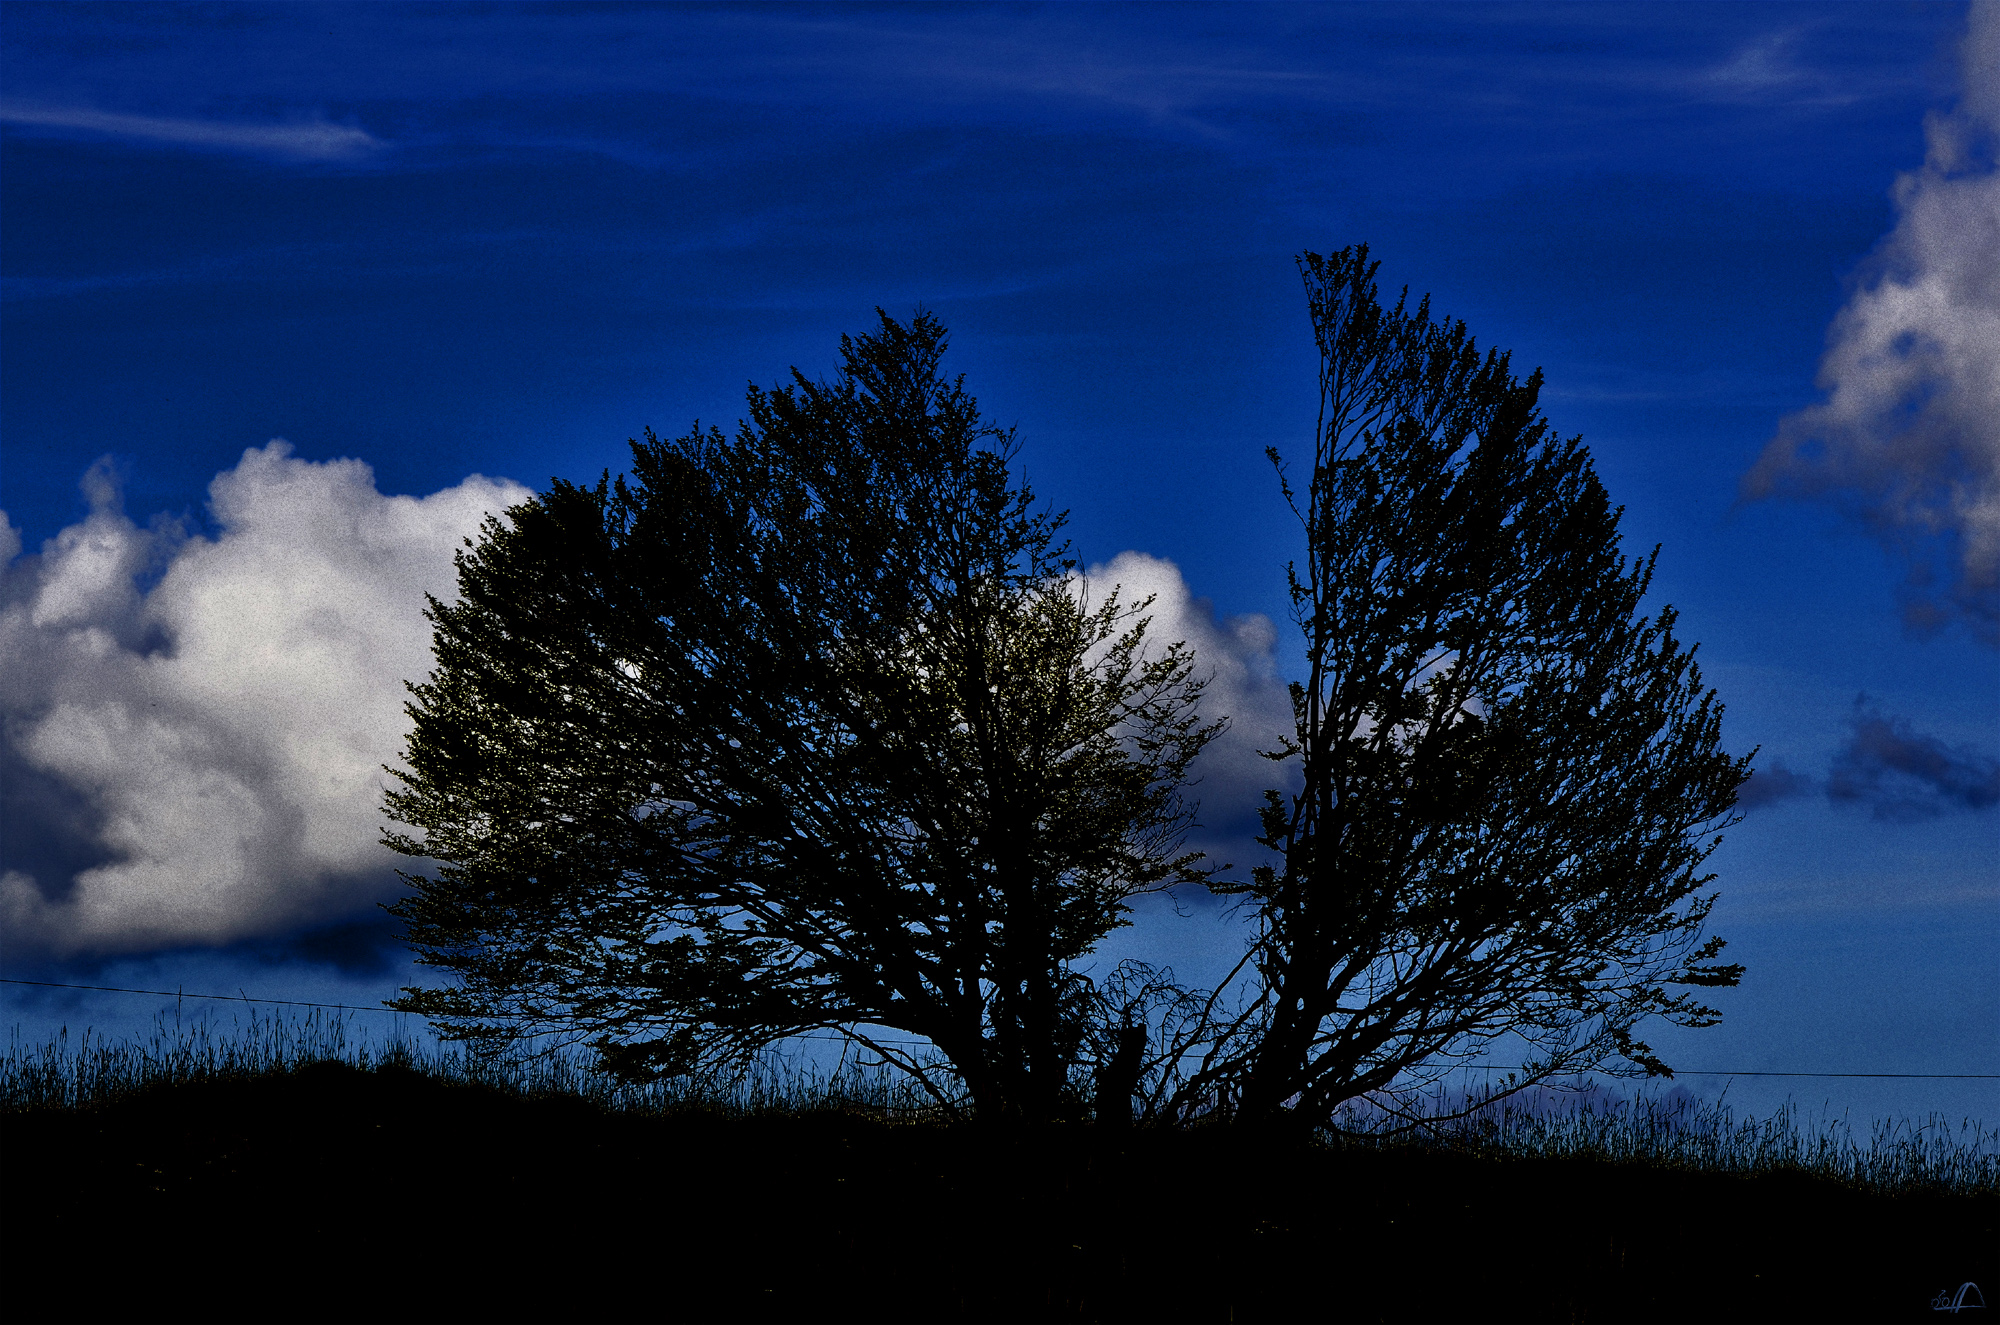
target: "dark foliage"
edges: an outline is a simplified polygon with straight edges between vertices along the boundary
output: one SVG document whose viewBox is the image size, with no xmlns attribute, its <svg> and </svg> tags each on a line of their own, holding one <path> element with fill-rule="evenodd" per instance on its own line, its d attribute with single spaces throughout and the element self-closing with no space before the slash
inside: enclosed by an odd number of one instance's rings
<svg viewBox="0 0 2000 1325">
<path fill-rule="evenodd" d="M 1365 247 L 1300 259 L 1321 354 L 1322 413 L 1303 494 L 1271 451 L 1305 534 L 1306 556 L 1289 573 L 1310 675 L 1293 689 L 1297 738 L 1271 757 L 1299 761 L 1303 786 L 1293 797 L 1269 792 L 1262 839 L 1283 861 L 1226 890 L 1244 893 L 1262 925 L 1248 959 L 1258 984 L 1182 1094 L 1251 1122 L 1321 1126 L 1344 1099 L 1415 1081 L 1508 1035 L 1525 1041 L 1534 1058 L 1519 1084 L 1589 1068 L 1668 1073 L 1633 1030 L 1649 1016 L 1686 1026 L 1709 1025 L 1718 1013 L 1671 986 L 1733 986 L 1742 968 L 1712 962 L 1723 942 L 1700 938 L 1713 899 L 1700 872 L 1750 765 L 1718 750 L 1721 708 L 1674 632 L 1674 610 L 1639 616 L 1655 563 L 1620 555 L 1618 519 L 1580 441 L 1557 438 L 1537 409 L 1540 375 L 1517 381 L 1502 353 L 1480 355 L 1462 323 L 1432 320 L 1428 305 L 1383 307 Z"/>
<path fill-rule="evenodd" d="M 1147 651 L 1140 606 L 1084 600 L 1051 518 L 1010 474 L 1010 438 L 984 423 L 962 384 L 939 375 L 945 331 L 926 314 L 843 342 L 838 378 L 749 392 L 749 419 L 732 439 L 715 430 L 633 443 L 633 475 L 585 489 L 562 482 L 487 527 L 459 562 L 459 601 L 432 604 L 437 668 L 415 693 L 402 787 L 388 797 L 394 849 L 435 862 L 396 908 L 423 963 L 457 977 L 452 987 L 410 990 L 400 1004 L 464 1038 L 550 1031 L 589 1040 L 612 1069 L 633 1077 L 728 1070 L 776 1039 L 825 1027 L 856 1037 L 955 1105 L 966 1098 L 989 1116 L 1051 1117 L 1087 1064 L 1093 989 L 1070 965 L 1118 924 L 1134 892 L 1204 876 L 1179 843 L 1193 811 L 1181 798 L 1188 764 L 1219 728 L 1196 718 L 1201 685 L 1182 646 Z M 926 1038 L 945 1061 L 924 1063 L 864 1025 Z"/>
<path fill-rule="evenodd" d="M 1014 1132 L 885 1123 L 845 1112 L 755 1117 L 612 1115 L 566 1099 L 534 1099 L 397 1072 L 320 1064 L 289 1075 L 168 1088 L 103 1109 L 6 1116 L 4 1313 L 12 1321 L 1562 1321 L 1885 1321 L 1932 1319 L 1931 1297 L 1970 1278 L 1990 1289 L 2000 1268 L 2000 1201 L 1993 1196 L 1883 1195 L 1782 1173 L 1745 1178 L 1594 1163 L 1330 1149 L 1218 1129 L 1100 1132 L 1085 1126 Z"/>
</svg>

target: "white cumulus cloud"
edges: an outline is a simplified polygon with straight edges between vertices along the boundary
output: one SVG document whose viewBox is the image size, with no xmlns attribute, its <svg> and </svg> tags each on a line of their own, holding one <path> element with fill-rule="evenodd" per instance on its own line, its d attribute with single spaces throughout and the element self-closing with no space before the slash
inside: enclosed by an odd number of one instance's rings
<svg viewBox="0 0 2000 1325">
<path fill-rule="evenodd" d="M 1265 789 L 1292 783 L 1292 766 L 1276 764 L 1258 754 L 1295 734 L 1287 683 L 1278 675 L 1274 651 L 1277 631 L 1268 617 L 1254 613 L 1220 620 L 1208 600 L 1195 598 L 1174 562 L 1127 550 L 1106 563 L 1088 567 L 1080 579 L 1091 600 L 1100 601 L 1115 585 L 1121 602 L 1135 605 L 1150 597 L 1147 651 L 1182 641 L 1192 649 L 1197 675 L 1210 678 L 1201 709 L 1205 721 L 1227 716 L 1231 727 L 1202 754 L 1192 772 L 1200 781 L 1194 792 L 1201 804 L 1200 819 L 1214 854 L 1225 849 L 1236 853 L 1256 832 L 1256 812 Z M 1243 860 L 1234 853 L 1229 858 L 1241 867 Z"/>
<path fill-rule="evenodd" d="M 523 486 L 478 476 L 424 498 L 382 496 L 362 461 L 303 462 L 277 441 L 250 450 L 209 488 L 216 538 L 188 537 L 169 521 L 141 529 L 122 513 L 110 474 L 100 465 L 84 482 L 92 513 L 45 544 L 39 556 L 18 559 L 19 537 L 0 517 L 0 552 L 9 553 L 0 586 L 0 703 L 8 776 L 48 782 L 44 801 L 81 805 L 92 843 L 55 843 L 52 858 L 86 853 L 99 861 L 69 877 L 36 877 L 17 867 L 0 876 L 0 918 L 10 942 L 61 954 L 223 943 L 343 915 L 374 897 L 391 857 L 378 845 L 385 764 L 398 759 L 407 727 L 402 681 L 425 676 L 431 664 L 424 595 L 453 596 L 453 553 L 484 517 L 532 496 Z"/>
<path fill-rule="evenodd" d="M 1907 612 L 1913 624 L 1930 628 L 1959 613 L 1983 639 L 2000 643 L 2000 174 L 1993 149 L 2000 140 L 2000 2 L 1974 3 L 1963 48 L 1964 92 L 1956 112 L 1930 118 L 1926 162 L 1896 182 L 1897 223 L 1875 257 L 1871 273 L 1834 322 L 1819 376 L 1825 399 L 1787 418 L 1745 482 L 1746 495 L 1829 496 L 1852 510 L 1912 560 Z"/>
</svg>

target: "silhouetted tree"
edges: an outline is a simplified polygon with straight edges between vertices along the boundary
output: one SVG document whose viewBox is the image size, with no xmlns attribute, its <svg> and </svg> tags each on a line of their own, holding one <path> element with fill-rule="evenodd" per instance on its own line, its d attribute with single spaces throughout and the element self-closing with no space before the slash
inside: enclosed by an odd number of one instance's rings
<svg viewBox="0 0 2000 1325">
<path fill-rule="evenodd" d="M 843 342 L 838 379 L 752 391 L 740 430 L 633 443 L 632 482 L 562 483 L 495 520 L 458 560 L 459 601 L 431 603 L 437 666 L 415 695 L 402 785 L 387 796 L 394 850 L 436 863 L 395 908 L 422 963 L 457 977 L 450 988 L 409 989 L 398 1003 L 464 1038 L 548 1032 L 589 1040 L 612 1069 L 635 1077 L 717 1070 L 800 1032 L 833 1028 L 919 1076 L 941 1101 L 969 1098 L 983 1115 L 1048 1117 L 1086 1058 L 1092 991 L 1070 965 L 1118 924 L 1133 893 L 1206 875 L 1180 846 L 1193 810 L 1182 794 L 1188 764 L 1220 727 L 1197 719 L 1201 687 L 1184 646 L 1146 652 L 1139 606 L 1088 602 L 1050 517 L 1010 475 L 1011 436 L 984 423 L 961 382 L 939 376 L 945 331 L 925 314 Z M 925 1062 L 871 1026 L 928 1039 L 946 1063 Z"/>
<path fill-rule="evenodd" d="M 1674 610 L 1638 616 L 1658 552 L 1632 564 L 1619 553 L 1618 519 L 1579 439 L 1558 439 L 1536 408 L 1541 374 L 1517 382 L 1504 354 L 1479 355 L 1463 324 L 1379 301 L 1366 247 L 1300 258 L 1321 358 L 1321 409 L 1309 478 L 1301 496 L 1275 448 L 1269 453 L 1305 533 L 1306 557 L 1287 571 L 1309 675 L 1292 689 L 1297 736 L 1270 757 L 1298 761 L 1300 790 L 1267 793 L 1261 839 L 1282 861 L 1225 890 L 1247 894 L 1260 928 L 1246 960 L 1255 994 L 1206 1034 L 1206 1056 L 1182 1083 L 1182 1108 L 1217 1105 L 1250 1124 L 1323 1125 L 1343 1100 L 1428 1077 L 1501 1041 L 1528 1056 L 1518 1086 L 1586 1067 L 1666 1075 L 1668 1068 L 1632 1032 L 1648 1016 L 1700 1027 L 1719 1015 L 1672 986 L 1733 986 L 1742 968 L 1711 962 L 1724 943 L 1700 938 L 1714 899 L 1701 872 L 1750 764 L 1718 750 L 1721 708 L 1673 631 Z"/>
</svg>

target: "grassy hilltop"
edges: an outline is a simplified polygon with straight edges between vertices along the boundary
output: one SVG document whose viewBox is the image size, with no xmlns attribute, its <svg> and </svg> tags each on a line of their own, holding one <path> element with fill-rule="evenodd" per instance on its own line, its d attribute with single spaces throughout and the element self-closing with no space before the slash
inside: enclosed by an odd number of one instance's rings
<svg viewBox="0 0 2000 1325">
<path fill-rule="evenodd" d="M 218 1056 L 210 1046 L 207 1071 L 131 1056 L 87 1072 L 87 1055 L 10 1056 L 3 1117 L 7 1320 L 41 1320 L 1181 1320 L 1868 1321 L 1933 1318 L 1931 1297 L 1968 1279 L 2000 1289 L 2000 1202 L 1991 1161 L 1931 1146 L 1928 1159 L 1820 1151 L 1757 1147 L 1644 1143 L 1645 1126 L 1578 1128 L 1408 1144 L 1276 1145 L 1212 1129 L 1112 1132 L 1081 1124 L 1020 1135 L 908 1120 L 881 1093 L 794 1090 L 789 1097 L 621 1101 L 578 1080 L 483 1080 L 442 1060 L 274 1053 Z"/>
</svg>

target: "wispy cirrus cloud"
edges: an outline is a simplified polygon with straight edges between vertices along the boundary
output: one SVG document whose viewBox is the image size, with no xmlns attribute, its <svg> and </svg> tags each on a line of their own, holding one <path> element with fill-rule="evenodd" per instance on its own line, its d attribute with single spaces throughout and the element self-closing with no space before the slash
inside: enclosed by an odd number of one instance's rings
<svg viewBox="0 0 2000 1325">
<path fill-rule="evenodd" d="M 1830 36 L 1827 15 L 1815 14 L 1802 23 L 1746 35 L 1719 61 L 1699 71 L 1682 84 L 1690 95 L 1709 102 L 1779 106 L 1794 110 L 1824 110 L 1853 105 L 1894 92 L 1908 72 L 1880 67 L 1869 60 L 1831 59 L 1825 47 Z"/>
<path fill-rule="evenodd" d="M 396 117 L 419 105 L 425 144 L 456 150 L 576 151 L 656 166 L 686 159 L 690 118 L 761 125 L 808 107 L 822 126 L 858 123 L 1084 129 L 1198 145 L 1254 161 L 1323 159 L 1331 141 L 1403 154 L 1393 123 L 1434 142 L 1470 114 L 1510 142 L 1552 118 L 1575 124 L 1559 151 L 1625 167 L 1634 123 L 1646 122 L 1657 98 L 1769 105 L 1816 113 L 1910 90 L 1907 67 L 1878 58 L 1882 43 L 1935 20 L 1870 9 L 1774 22 L 1755 7 L 1723 13 L 1696 29 L 1667 18 L 1671 42 L 1645 40 L 1663 21 L 1648 11 L 1625 8 L 1291 6 L 1139 8 L 704 7 L 646 8 L 524 5 L 477 11 L 362 5 L 328 26 L 309 7 L 271 6 L 250 22 L 130 8 L 27 15 L 13 24 L 9 86 L 53 90 L 37 104 L 70 105 L 69 88 L 115 87 L 138 104 L 171 108 L 193 88 L 215 88 L 249 102 L 386 105 Z M 209 122 L 90 113 L 89 131 L 152 134 L 169 125 L 191 145 Z M 1484 134 L 1466 135 L 1461 167 L 1493 168 Z M 731 149 L 740 156 L 762 136 L 731 131 Z M 607 117 L 589 113 L 609 100 L 619 108 Z"/>
<path fill-rule="evenodd" d="M 0 102 L 0 123 L 134 140 L 190 149 L 236 152 L 306 161 L 349 161 L 368 155 L 383 146 L 381 141 L 360 128 L 318 120 L 277 123 L 249 123 L 137 115 L 73 106 L 36 105 Z"/>
</svg>

